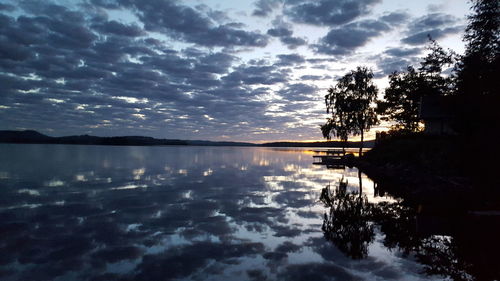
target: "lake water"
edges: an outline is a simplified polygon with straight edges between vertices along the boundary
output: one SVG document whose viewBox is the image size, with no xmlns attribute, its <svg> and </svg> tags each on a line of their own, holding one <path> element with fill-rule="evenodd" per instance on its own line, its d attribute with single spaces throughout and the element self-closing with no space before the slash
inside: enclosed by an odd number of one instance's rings
<svg viewBox="0 0 500 281">
<path fill-rule="evenodd" d="M 312 151 L 306 149 L 215 147 L 134 147 L 0 144 L 0 280 L 324 280 L 440 280 L 444 278 L 465 279 L 472 278 L 467 262 L 461 260 L 452 236 L 420 233 L 416 227 L 415 210 L 379 190 L 376 184 L 355 168 L 328 169 L 324 166 L 312 165 Z"/>
</svg>

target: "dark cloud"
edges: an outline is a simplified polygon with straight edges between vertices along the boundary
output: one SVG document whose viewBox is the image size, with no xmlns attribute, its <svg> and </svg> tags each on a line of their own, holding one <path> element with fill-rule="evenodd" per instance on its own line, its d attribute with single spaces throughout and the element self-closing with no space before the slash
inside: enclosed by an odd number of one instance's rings
<svg viewBox="0 0 500 281">
<path fill-rule="evenodd" d="M 381 0 L 362 0 L 358 1 L 352 0 L 322 0 L 318 1 L 296 0 L 291 0 L 289 1 L 285 1 L 286 5 L 285 14 L 289 16 L 293 21 L 303 23 L 331 26 L 341 25 L 352 21 L 361 16 L 368 13 L 370 8 L 375 4 L 379 3 Z"/>
<path fill-rule="evenodd" d="M 71 132 L 78 133 L 83 131 L 108 134 L 123 134 L 128 126 L 134 134 L 157 134 L 155 127 L 168 128 L 168 134 L 188 137 L 196 127 L 210 126 L 206 133 L 216 131 L 216 124 L 203 116 L 212 116 L 231 121 L 222 131 L 230 132 L 240 122 L 246 121 L 249 127 L 268 122 L 264 114 L 266 103 L 252 101 L 264 92 L 255 91 L 247 85 L 283 83 L 288 80 L 288 72 L 266 62 L 259 66 L 242 65 L 233 69 L 237 57 L 225 52 L 210 52 L 197 48 L 188 48 L 182 51 L 174 51 L 165 47 L 165 43 L 153 38 L 148 38 L 146 33 L 137 26 L 104 20 L 81 21 L 84 17 L 70 13 L 64 8 L 56 8 L 54 18 L 45 17 L 46 7 L 27 7 L 38 17 L 22 16 L 17 18 L 1 15 L 0 19 L 3 23 L 0 28 L 1 70 L 12 75 L 1 75 L 4 94 L 0 99 L 3 107 L 0 114 L 12 129 L 22 127 L 35 128 L 43 131 L 57 122 L 60 134 Z M 244 112 L 262 112 L 252 120 L 245 119 Z M 70 14 L 76 20 L 68 25 L 61 20 Z M 92 24 L 94 32 L 87 29 Z M 35 75 L 32 80 L 23 79 Z M 58 114 L 51 114 L 55 109 Z"/>
<path fill-rule="evenodd" d="M 426 29 L 431 29 L 446 26 L 453 25 L 457 23 L 458 19 L 454 16 L 442 13 L 431 13 L 416 19 L 412 21 L 409 25 L 410 32 L 420 31 Z"/>
<path fill-rule="evenodd" d="M 132 246 L 115 246 L 104 249 L 100 250 L 92 254 L 93 259 L 101 259 L 107 263 L 115 263 L 122 260 L 134 260 L 141 257 L 145 252 L 140 248 Z"/>
<path fill-rule="evenodd" d="M 323 76 L 317 75 L 304 75 L 300 77 L 300 80 L 318 80 L 322 79 Z"/>
<path fill-rule="evenodd" d="M 318 92 L 319 88 L 317 86 L 301 83 L 294 83 L 296 84 L 291 84 L 278 91 L 278 92 L 283 99 L 289 101 L 302 101 L 315 100 L 314 94 Z M 295 200 L 299 200 L 300 205 L 300 198 Z M 287 200 L 284 197 L 283 200 Z"/>
<path fill-rule="evenodd" d="M 11 12 L 15 10 L 17 8 L 14 6 L 9 4 L 1 3 L 0 4 L 0 11 L 4 11 Z"/>
<path fill-rule="evenodd" d="M 382 21 L 372 20 L 366 20 L 348 24 L 341 27 L 330 30 L 326 36 L 322 38 L 318 44 L 313 45 L 313 49 L 318 53 L 337 55 L 344 55 L 353 52 L 355 49 L 365 45 L 371 38 L 378 37 L 384 32 L 391 30 L 391 27 Z"/>
<path fill-rule="evenodd" d="M 261 17 L 265 17 L 267 16 L 282 3 L 282 0 L 259 0 L 255 2 L 256 9 L 253 11 L 252 15 Z"/>
<path fill-rule="evenodd" d="M 202 57 L 201 57 L 197 66 L 197 70 L 203 72 L 213 73 L 217 73 L 221 74 L 223 73 L 227 73 L 229 68 L 237 58 L 231 55 L 224 53 L 214 53 L 210 54 L 206 54 Z"/>
<path fill-rule="evenodd" d="M 29 58 L 32 54 L 28 48 L 11 41 L 6 38 L 1 38 L 0 41 L 0 57 L 1 59 L 17 61 L 23 61 Z"/>
<path fill-rule="evenodd" d="M 410 14 L 404 11 L 398 11 L 394 12 L 388 13 L 381 17 L 380 16 L 380 20 L 385 22 L 389 24 L 398 25 L 408 21 L 411 17 Z"/>
<path fill-rule="evenodd" d="M 440 13 L 432 13 L 413 20 L 413 21 L 408 24 L 407 36 L 401 40 L 404 43 L 412 45 L 420 45 L 428 42 L 428 36 L 430 36 L 434 39 L 439 39 L 449 35 L 458 33 L 464 30 L 459 20 L 459 19 L 451 15 Z"/>
<path fill-rule="evenodd" d="M 419 56 L 423 50 L 423 48 L 416 47 L 412 48 L 408 48 L 402 47 L 398 48 L 396 47 L 387 49 L 381 54 L 373 57 L 372 59 L 376 61 L 379 71 L 375 71 L 375 76 L 379 78 L 387 76 L 395 71 L 400 72 L 406 70 L 408 66 L 417 64 L 421 58 Z"/>
<path fill-rule="evenodd" d="M 280 41 L 290 49 L 294 49 L 300 46 L 308 44 L 305 39 L 297 37 L 292 37 L 293 33 L 291 25 L 283 20 L 281 17 L 277 17 L 273 22 L 274 27 L 268 30 L 267 34 L 274 37 L 279 37 Z"/>
<path fill-rule="evenodd" d="M 433 29 L 424 31 L 414 34 L 411 35 L 400 40 L 404 43 L 411 45 L 420 45 L 425 44 L 429 42 L 429 36 L 433 39 L 439 39 L 447 36 L 452 34 L 456 34 L 462 32 L 464 27 L 460 26 L 455 26 L 457 27 L 452 27 L 440 29 Z"/>
<path fill-rule="evenodd" d="M 278 28 L 273 28 L 268 30 L 267 33 L 269 35 L 275 37 L 287 37 L 292 35 L 293 33 L 293 31 L 285 27 L 276 27 Z"/>
<path fill-rule="evenodd" d="M 115 0 L 90 0 L 90 3 L 95 6 L 104 8 L 109 9 L 120 9 L 120 4 Z"/>
<path fill-rule="evenodd" d="M 267 37 L 259 33 L 246 31 L 241 29 L 241 24 L 237 23 L 231 23 L 216 25 L 209 17 L 190 7 L 181 5 L 171 1 L 143 1 L 130 0 L 122 2 L 124 6 L 135 10 L 138 17 L 144 24 L 144 28 L 148 31 L 163 32 L 176 39 L 208 46 L 256 46 L 261 47 L 267 45 Z"/>
<path fill-rule="evenodd" d="M 23 2 L 25 10 L 36 15 L 36 17 L 21 16 L 16 19 L 10 18 L 10 25 L 2 33 L 8 35 L 17 34 L 11 37 L 20 44 L 29 45 L 39 43 L 44 39 L 49 48 L 70 49 L 68 50 L 90 48 L 97 37 L 90 29 L 85 26 L 84 14 L 83 13 L 71 11 L 64 7 L 55 5 L 37 5 L 30 2 Z"/>
<path fill-rule="evenodd" d="M 280 69 L 276 66 L 269 65 L 265 66 L 253 66 L 241 65 L 243 66 L 236 67 L 234 71 L 223 77 L 222 76 L 222 81 L 228 85 L 236 86 L 237 85 L 253 85 L 257 84 L 270 85 L 286 82 L 288 76 L 288 72 Z"/>
<path fill-rule="evenodd" d="M 108 34 L 113 34 L 123 36 L 137 37 L 138 36 L 145 35 L 145 32 L 138 26 L 134 24 L 128 25 L 112 20 L 113 21 L 109 21 L 102 23 L 92 25 L 92 29 L 93 28 L 101 33 Z"/>
<path fill-rule="evenodd" d="M 396 71 L 398 72 L 405 71 L 408 65 L 413 65 L 414 61 L 405 57 L 382 57 L 377 60 L 377 65 L 380 70 L 380 72 L 375 71 L 375 76 L 378 78 L 386 77 L 388 75 Z"/>
<path fill-rule="evenodd" d="M 297 37 L 282 37 L 281 36 L 280 41 L 284 44 L 290 49 L 295 49 L 300 46 L 307 45 L 307 41 L 305 39 Z"/>
<path fill-rule="evenodd" d="M 280 54 L 282 55 L 277 55 L 278 61 L 276 64 L 276 65 L 281 66 L 291 66 L 293 65 L 305 63 L 306 60 L 305 59 L 303 56 L 295 54 Z"/>
<path fill-rule="evenodd" d="M 384 51 L 384 54 L 386 54 L 390 56 L 399 57 L 404 57 L 417 55 L 422 52 L 422 48 L 417 48 L 419 47 L 413 48 L 406 48 L 402 47 L 400 48 L 391 48 Z"/>
</svg>

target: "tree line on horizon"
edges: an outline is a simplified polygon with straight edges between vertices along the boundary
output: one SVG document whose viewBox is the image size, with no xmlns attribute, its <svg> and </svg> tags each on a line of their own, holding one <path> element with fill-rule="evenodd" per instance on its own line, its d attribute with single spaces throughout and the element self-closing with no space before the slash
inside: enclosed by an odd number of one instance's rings
<svg viewBox="0 0 500 281">
<path fill-rule="evenodd" d="M 378 90 L 373 81 L 373 73 L 368 67 L 360 66 L 338 79 L 335 85 L 329 88 L 325 98 L 326 111 L 329 116 L 325 124 L 321 126 L 322 135 L 329 140 L 334 136 L 346 143 L 350 135 L 361 135 L 360 155 L 362 153 L 364 133 L 379 123 L 379 119 L 395 122 L 389 133 L 413 133 L 422 131 L 423 127 L 419 111 L 422 97 L 449 97 L 443 100 L 452 108 L 453 121 L 451 126 L 458 135 L 476 143 L 482 138 L 494 133 L 500 121 L 499 99 L 500 31 L 500 5 L 498 0 L 472 0 L 472 12 L 468 17 L 468 24 L 463 39 L 466 44 L 465 53 L 461 56 L 450 50 L 446 50 L 430 37 L 429 52 L 420 63 L 420 67 L 408 66 L 406 71 L 394 72 L 389 75 L 389 86 L 385 89 L 382 100 L 377 99 Z M 444 75 L 443 71 L 452 69 L 451 74 Z"/>
</svg>

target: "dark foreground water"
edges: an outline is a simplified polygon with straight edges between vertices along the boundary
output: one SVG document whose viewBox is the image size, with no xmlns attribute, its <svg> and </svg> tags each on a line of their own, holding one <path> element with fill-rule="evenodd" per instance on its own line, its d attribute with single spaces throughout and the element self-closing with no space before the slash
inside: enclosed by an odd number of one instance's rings
<svg viewBox="0 0 500 281">
<path fill-rule="evenodd" d="M 448 224 L 431 217 L 419 216 L 417 210 L 385 194 L 371 180 L 354 168 L 329 169 L 312 164 L 311 151 L 290 149 L 213 147 L 130 147 L 0 144 L 0 280 L 326 280 L 384 280 L 473 279 L 476 273 L 486 274 L 484 269 L 491 261 L 478 261 L 482 257 L 466 259 L 475 253 L 464 253 L 453 232 L 441 227 Z"/>
</svg>

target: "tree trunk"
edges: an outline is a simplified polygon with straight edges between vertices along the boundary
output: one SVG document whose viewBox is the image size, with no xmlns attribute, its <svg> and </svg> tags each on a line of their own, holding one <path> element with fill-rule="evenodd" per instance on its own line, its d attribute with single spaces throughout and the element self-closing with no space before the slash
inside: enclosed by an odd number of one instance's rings
<svg viewBox="0 0 500 281">
<path fill-rule="evenodd" d="M 363 191 L 362 182 L 362 177 L 361 172 L 358 168 L 359 187 L 359 193 L 360 199 L 362 194 Z"/>
<path fill-rule="evenodd" d="M 362 155 L 363 146 L 364 136 L 364 130 L 361 130 L 361 139 L 359 151 L 359 157 L 363 156 Z"/>
</svg>

